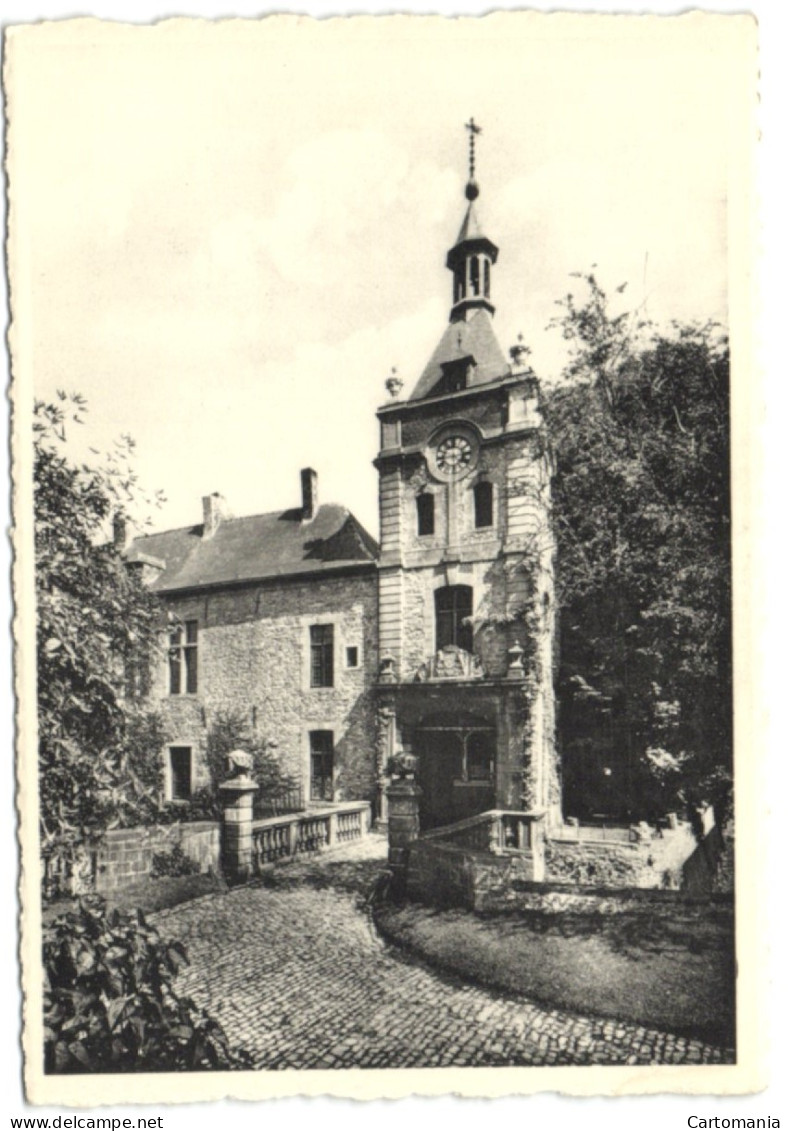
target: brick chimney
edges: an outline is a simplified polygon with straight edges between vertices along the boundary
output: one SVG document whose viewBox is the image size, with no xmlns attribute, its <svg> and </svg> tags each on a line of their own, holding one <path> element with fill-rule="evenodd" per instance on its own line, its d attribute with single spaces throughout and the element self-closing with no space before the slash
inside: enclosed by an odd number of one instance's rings
<svg viewBox="0 0 791 1131">
<path fill-rule="evenodd" d="M 301 469 L 302 509 L 302 518 L 304 522 L 309 522 L 314 518 L 318 510 L 318 479 L 317 472 L 311 468 Z"/>
<path fill-rule="evenodd" d="M 231 516 L 228 505 L 223 496 L 216 492 L 202 498 L 203 509 L 203 527 L 202 538 L 206 540 L 212 538 L 219 527 L 222 520 Z"/>
</svg>

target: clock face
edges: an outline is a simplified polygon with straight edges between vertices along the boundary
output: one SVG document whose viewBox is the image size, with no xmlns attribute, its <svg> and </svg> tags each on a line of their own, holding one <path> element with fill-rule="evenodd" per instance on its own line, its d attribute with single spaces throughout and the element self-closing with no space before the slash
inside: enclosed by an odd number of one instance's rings
<svg viewBox="0 0 791 1131">
<path fill-rule="evenodd" d="M 438 445 L 436 455 L 437 468 L 446 474 L 459 474 L 468 468 L 471 464 L 473 452 L 469 440 L 462 436 L 449 436 Z"/>
</svg>

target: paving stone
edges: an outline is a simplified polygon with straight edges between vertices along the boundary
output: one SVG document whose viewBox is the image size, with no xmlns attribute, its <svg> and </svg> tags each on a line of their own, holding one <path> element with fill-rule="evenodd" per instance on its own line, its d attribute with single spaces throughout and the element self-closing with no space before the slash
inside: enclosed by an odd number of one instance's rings
<svg viewBox="0 0 791 1131">
<path fill-rule="evenodd" d="M 201 899 L 154 916 L 164 934 L 181 939 L 188 947 L 191 964 L 181 975 L 177 985 L 220 1020 L 232 1042 L 248 1048 L 258 1069 L 493 1065 L 694 1063 L 732 1061 L 734 1052 L 646 1028 L 547 1009 L 470 984 L 448 980 L 386 946 L 373 928 L 366 902 L 386 855 L 386 842 L 378 837 L 277 868 L 265 881 Z"/>
</svg>

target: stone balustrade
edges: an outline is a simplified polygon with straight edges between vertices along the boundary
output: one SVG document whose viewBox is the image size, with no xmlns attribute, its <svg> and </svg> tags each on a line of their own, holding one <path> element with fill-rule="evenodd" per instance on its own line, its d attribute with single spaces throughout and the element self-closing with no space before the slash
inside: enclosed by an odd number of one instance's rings
<svg viewBox="0 0 791 1131">
<path fill-rule="evenodd" d="M 496 854 L 516 851 L 540 853 L 543 842 L 543 811 L 537 810 L 524 811 L 518 810 L 489 810 L 458 822 L 421 834 L 421 841 L 438 841 L 451 845 L 490 852 Z"/>
<path fill-rule="evenodd" d="M 251 867 L 254 874 L 279 861 L 301 855 L 318 852 L 324 849 L 362 839 L 370 830 L 371 810 L 369 802 L 350 802 L 327 806 L 301 813 L 255 820 L 251 822 Z"/>
</svg>

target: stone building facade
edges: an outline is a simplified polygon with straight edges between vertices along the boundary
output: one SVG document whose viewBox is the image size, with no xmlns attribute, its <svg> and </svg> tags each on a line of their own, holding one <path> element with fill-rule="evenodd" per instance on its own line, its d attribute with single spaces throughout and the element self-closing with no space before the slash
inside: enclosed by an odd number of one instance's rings
<svg viewBox="0 0 791 1131">
<path fill-rule="evenodd" d="M 423 828 L 434 828 L 492 808 L 529 810 L 559 821 L 560 797 L 554 738 L 553 650 L 555 621 L 550 493 L 551 467 L 537 381 L 521 343 L 506 357 L 493 330 L 492 282 L 499 249 L 481 230 L 476 213 L 477 185 L 470 179 L 463 225 L 446 261 L 454 279 L 450 316 L 439 343 L 408 399 L 395 376 L 386 382 L 392 400 L 378 411 L 382 443 L 375 463 L 379 474 L 380 546 L 343 507 L 318 507 L 315 472 L 302 471 L 302 507 L 279 514 L 233 519 L 219 496 L 205 498 L 202 525 L 137 539 L 127 551 L 127 560 L 163 598 L 180 623 L 153 692 L 162 704 L 173 739 L 164 753 L 169 795 L 186 795 L 206 779 L 205 749 L 207 730 L 222 711 L 242 712 L 254 734 L 274 742 L 282 768 L 303 783 L 306 801 L 373 799 L 379 821 L 387 820 L 387 791 L 396 757 L 404 752 L 416 755 Z"/>
<path fill-rule="evenodd" d="M 206 743 L 210 727 L 225 715 L 242 719 L 258 741 L 269 744 L 283 771 L 301 785 L 304 803 L 374 798 L 374 687 L 377 670 L 377 620 L 376 543 L 344 507 L 318 505 L 316 473 L 303 471 L 303 506 L 275 514 L 232 519 L 219 495 L 204 499 L 204 524 L 136 539 L 125 553 L 129 567 L 144 569 L 146 582 L 160 594 L 174 620 L 164 660 L 155 668 L 149 693 L 161 709 L 169 739 L 164 757 L 166 793 L 171 800 L 185 799 L 208 782 Z"/>
<path fill-rule="evenodd" d="M 377 460 L 380 488 L 378 768 L 382 787 L 394 754 L 402 750 L 416 757 L 423 829 L 444 825 L 492 808 L 536 810 L 554 822 L 560 818 L 560 794 L 554 742 L 553 646 L 554 634 L 553 542 L 550 517 L 550 460 L 536 377 L 527 363 L 528 350 L 517 344 L 508 362 L 493 332 L 492 282 L 498 249 L 481 231 L 475 209 L 478 187 L 472 180 L 467 187 L 468 206 L 459 236 L 446 261 L 453 274 L 453 298 L 448 326 L 409 399 L 402 399 L 399 381 L 387 382 L 393 400 L 379 410 L 381 445 Z"/>
</svg>

